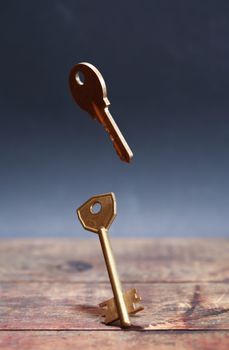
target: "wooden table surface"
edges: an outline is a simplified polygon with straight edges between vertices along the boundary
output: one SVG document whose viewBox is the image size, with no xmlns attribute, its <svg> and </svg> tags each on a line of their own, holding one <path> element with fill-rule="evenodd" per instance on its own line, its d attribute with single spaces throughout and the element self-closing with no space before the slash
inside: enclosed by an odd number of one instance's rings
<svg viewBox="0 0 229 350">
<path fill-rule="evenodd" d="M 229 240 L 225 239 L 112 239 L 113 250 L 124 289 L 136 287 L 142 297 L 145 310 L 132 317 L 133 327 L 127 330 L 121 330 L 117 324 L 107 326 L 103 324 L 98 307 L 99 303 L 113 297 L 98 239 L 94 237 L 88 240 L 70 239 L 0 239 L 0 350 L 17 349 L 21 350 L 48 349 L 62 350 L 69 349 L 153 349 L 218 349 L 229 350 Z"/>
</svg>

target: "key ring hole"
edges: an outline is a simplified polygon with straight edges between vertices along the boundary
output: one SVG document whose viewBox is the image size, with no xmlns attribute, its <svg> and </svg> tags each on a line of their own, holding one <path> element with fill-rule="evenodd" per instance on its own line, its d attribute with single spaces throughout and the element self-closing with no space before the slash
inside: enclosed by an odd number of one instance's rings
<svg viewBox="0 0 229 350">
<path fill-rule="evenodd" d="M 96 201 L 98 202 L 93 203 L 90 208 L 91 213 L 93 214 L 97 214 L 101 211 L 102 207 L 100 202 Z"/>
<path fill-rule="evenodd" d="M 75 78 L 76 82 L 80 85 L 84 85 L 85 81 L 85 77 L 83 73 L 80 71 L 78 71 L 75 76 Z"/>
</svg>

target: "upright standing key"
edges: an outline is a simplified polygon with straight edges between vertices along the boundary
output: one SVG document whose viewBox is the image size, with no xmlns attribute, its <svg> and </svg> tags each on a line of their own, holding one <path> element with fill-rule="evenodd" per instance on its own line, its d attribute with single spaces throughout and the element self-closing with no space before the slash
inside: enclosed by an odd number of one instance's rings
<svg viewBox="0 0 229 350">
<path fill-rule="evenodd" d="M 110 103 L 107 97 L 107 92 L 105 82 L 102 76 L 96 67 L 89 63 L 79 63 L 72 68 L 69 78 L 70 89 L 73 97 L 80 107 L 88 112 L 92 117 L 97 119 L 104 127 L 109 134 L 117 153 L 122 161 L 130 162 L 133 156 L 132 152 L 126 141 L 110 113 L 108 107 Z"/>
<path fill-rule="evenodd" d="M 135 288 L 123 294 L 112 251 L 108 236 L 108 230 L 116 215 L 116 201 L 113 193 L 106 194 L 95 196 L 84 203 L 77 211 L 78 216 L 81 223 L 85 229 L 97 233 L 99 237 L 104 257 L 112 288 L 114 296 L 114 298 L 100 304 L 102 308 L 105 319 L 105 323 L 109 323 L 120 318 L 121 327 L 126 327 L 130 326 L 129 313 L 135 313 L 144 309 L 136 304 L 141 300 Z M 94 210 L 97 205 L 99 207 L 97 211 Z"/>
</svg>

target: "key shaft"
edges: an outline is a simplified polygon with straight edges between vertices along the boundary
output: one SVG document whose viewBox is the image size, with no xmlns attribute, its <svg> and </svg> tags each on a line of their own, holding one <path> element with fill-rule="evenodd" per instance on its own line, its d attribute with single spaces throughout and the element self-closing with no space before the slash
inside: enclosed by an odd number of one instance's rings
<svg viewBox="0 0 229 350">
<path fill-rule="evenodd" d="M 99 237 L 104 257 L 108 273 L 112 288 L 116 305 L 117 310 L 119 315 L 120 322 L 122 327 L 127 327 L 131 325 L 128 313 L 123 294 L 120 281 L 117 270 L 116 265 L 113 254 L 108 235 L 108 232 L 106 228 L 102 227 L 99 230 Z"/>
<path fill-rule="evenodd" d="M 102 124 L 109 135 L 116 151 L 120 159 L 126 162 L 130 162 L 133 156 L 133 154 L 129 146 L 120 130 L 117 125 L 110 112 L 108 107 L 102 108 L 97 107 L 97 106 L 94 102 L 93 105 L 98 121 Z"/>
</svg>

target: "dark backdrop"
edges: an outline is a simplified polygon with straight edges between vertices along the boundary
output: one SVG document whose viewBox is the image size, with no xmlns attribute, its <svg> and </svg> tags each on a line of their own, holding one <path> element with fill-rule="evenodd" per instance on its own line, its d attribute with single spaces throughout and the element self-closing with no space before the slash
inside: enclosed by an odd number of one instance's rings
<svg viewBox="0 0 229 350">
<path fill-rule="evenodd" d="M 229 105 L 228 101 L 229 83 L 229 1 L 174 0 L 110 1 L 65 0 L 13 1 L 1 1 L 0 24 L 0 163 L 0 235 L 5 236 L 65 236 L 69 235 L 89 237 L 90 233 L 84 232 L 75 216 L 75 209 L 92 195 L 112 191 L 116 193 L 118 204 L 118 216 L 112 228 L 114 235 L 185 235 L 228 235 L 229 221 L 229 167 L 228 163 L 229 147 Z M 111 111 L 134 152 L 133 162 L 129 165 L 120 161 L 102 127 L 76 106 L 70 95 L 68 85 L 68 75 L 72 66 L 81 61 L 88 61 L 97 66 L 102 73 L 108 86 L 108 96 L 111 102 Z"/>
</svg>

